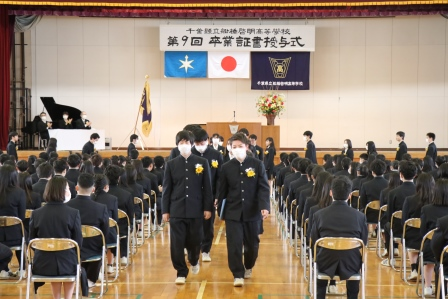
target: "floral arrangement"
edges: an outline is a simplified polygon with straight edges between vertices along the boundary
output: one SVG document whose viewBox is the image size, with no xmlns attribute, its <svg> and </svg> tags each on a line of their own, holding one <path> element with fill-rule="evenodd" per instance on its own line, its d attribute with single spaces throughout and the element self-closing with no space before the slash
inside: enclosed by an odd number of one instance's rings
<svg viewBox="0 0 448 299">
<path fill-rule="evenodd" d="M 259 97 L 256 104 L 257 109 L 259 113 L 265 116 L 268 115 L 279 115 L 285 108 L 285 95 L 280 93 L 274 92 L 270 92 L 266 94 Z"/>
<path fill-rule="evenodd" d="M 217 160 L 212 160 L 211 164 L 212 168 L 218 168 L 218 164 L 219 165 Z"/>
<path fill-rule="evenodd" d="M 204 169 L 202 165 L 200 164 L 196 164 L 195 167 L 195 171 L 197 175 L 202 174 Z"/>
<path fill-rule="evenodd" d="M 249 168 L 245 170 L 247 177 L 251 178 L 254 177 L 255 177 L 255 170 L 253 168 Z"/>
</svg>

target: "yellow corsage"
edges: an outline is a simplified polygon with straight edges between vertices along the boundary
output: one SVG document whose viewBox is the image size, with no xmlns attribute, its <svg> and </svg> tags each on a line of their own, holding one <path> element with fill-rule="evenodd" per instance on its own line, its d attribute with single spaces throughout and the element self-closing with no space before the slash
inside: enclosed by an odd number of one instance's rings
<svg viewBox="0 0 448 299">
<path fill-rule="evenodd" d="M 399 147 L 398 148 L 397 146 L 396 151 L 399 151 Z"/>
<path fill-rule="evenodd" d="M 246 172 L 247 177 L 251 178 L 255 177 L 255 173 L 256 174 L 254 169 L 253 168 L 249 168 L 245 170 Z"/>
<path fill-rule="evenodd" d="M 267 149 L 265 152 L 266 155 L 270 153 L 269 152 Z"/>
<path fill-rule="evenodd" d="M 307 147 L 305 147 L 304 149 L 306 152 L 307 148 Z"/>
<path fill-rule="evenodd" d="M 426 147 L 425 149 L 426 153 L 428 151 L 428 147 Z"/>
<path fill-rule="evenodd" d="M 224 154 L 222 150 L 218 151 L 223 155 Z"/>
<path fill-rule="evenodd" d="M 196 164 L 195 167 L 195 172 L 197 175 L 202 174 L 204 169 L 202 165 L 200 164 Z"/>
<path fill-rule="evenodd" d="M 218 168 L 218 164 L 219 165 L 217 160 L 212 160 L 211 164 L 212 168 Z"/>
<path fill-rule="evenodd" d="M 259 150 L 256 150 L 257 155 L 261 154 L 260 153 Z"/>
</svg>

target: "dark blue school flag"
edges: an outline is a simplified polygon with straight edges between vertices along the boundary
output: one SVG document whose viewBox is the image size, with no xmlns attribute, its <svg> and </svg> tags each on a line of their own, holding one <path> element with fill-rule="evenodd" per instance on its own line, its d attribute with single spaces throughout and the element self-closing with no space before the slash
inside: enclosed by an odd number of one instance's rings
<svg viewBox="0 0 448 299">
<path fill-rule="evenodd" d="M 274 89 L 285 90 L 309 90 L 309 70 L 310 52 L 252 52 L 251 55 L 252 74 L 251 79 L 251 89 L 264 90 Z"/>
<path fill-rule="evenodd" d="M 165 51 L 165 77 L 195 78 L 205 78 L 207 74 L 207 52 L 197 51 Z"/>
</svg>

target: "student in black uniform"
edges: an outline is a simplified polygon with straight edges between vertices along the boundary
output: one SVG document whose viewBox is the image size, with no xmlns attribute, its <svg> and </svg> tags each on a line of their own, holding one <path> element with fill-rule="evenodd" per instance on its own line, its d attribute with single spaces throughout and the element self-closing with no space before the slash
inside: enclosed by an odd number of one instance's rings
<svg viewBox="0 0 448 299">
<path fill-rule="evenodd" d="M 413 162 L 407 161 L 401 161 L 399 168 L 400 178 L 403 183 L 400 186 L 389 192 L 388 200 L 387 205 L 387 222 L 385 226 L 384 232 L 385 236 L 386 250 L 389 250 L 390 240 L 390 222 L 392 215 L 394 212 L 402 210 L 403 204 L 406 197 L 414 195 L 416 193 L 415 186 L 413 180 L 417 173 L 417 168 Z M 392 227 L 394 236 L 401 236 L 402 234 L 403 227 L 400 221 L 394 221 L 394 227 Z M 394 254 L 395 256 L 396 250 L 398 254 L 397 244 L 394 244 L 394 253 L 389 252 L 390 259 L 393 259 Z M 389 259 L 384 259 L 380 264 L 384 266 L 389 266 Z"/>
<path fill-rule="evenodd" d="M 7 146 L 7 154 L 15 157 L 16 161 L 18 161 L 17 148 L 16 142 L 18 141 L 18 133 L 14 131 L 12 132 L 10 132 L 8 136 L 9 138 L 9 142 Z"/>
<path fill-rule="evenodd" d="M 59 129 L 72 129 L 73 127 L 72 123 L 73 119 L 71 118 L 69 118 L 69 116 L 68 112 L 64 111 L 63 114 L 63 119 L 61 120 L 59 120 Z"/>
<path fill-rule="evenodd" d="M 130 137 L 130 144 L 128 145 L 127 154 L 128 157 L 131 157 L 131 152 L 132 150 L 136 150 L 136 145 L 139 139 L 139 136 L 135 134 L 132 134 Z"/>
<path fill-rule="evenodd" d="M 290 175 L 285 178 L 283 186 L 284 186 L 283 191 L 283 198 L 285 198 L 289 195 L 290 191 L 290 186 L 292 182 L 297 180 L 301 178 L 304 174 L 306 177 L 306 173 L 302 174 L 299 170 L 299 162 L 303 159 L 301 158 L 295 158 L 291 163 L 290 168 L 291 166 L 292 171 L 291 175 Z M 291 201 L 295 199 L 290 199 L 290 201 Z"/>
<path fill-rule="evenodd" d="M 400 161 L 402 160 L 403 154 L 406 154 L 407 152 L 407 146 L 405 142 L 404 143 L 405 133 L 402 131 L 398 131 L 396 134 L 396 141 L 399 142 L 396 152 L 395 160 Z"/>
<path fill-rule="evenodd" d="M 343 149 L 341 153 L 343 155 L 349 158 L 353 161 L 354 157 L 354 153 L 352 147 L 352 143 L 350 139 L 345 139 L 343 145 Z"/>
<path fill-rule="evenodd" d="M 257 155 L 257 158 L 262 161 L 264 161 L 264 153 L 263 149 L 259 146 L 257 144 L 257 136 L 255 134 L 251 134 L 249 137 L 251 145 L 254 147 Z"/>
<path fill-rule="evenodd" d="M 47 204 L 43 207 L 33 211 L 30 220 L 30 240 L 37 238 L 67 238 L 76 241 L 81 249 L 83 242 L 80 214 L 78 210 L 70 207 L 63 203 L 66 197 L 70 195 L 67 186 L 67 180 L 62 177 L 55 177 L 50 180 L 45 191 L 45 197 Z M 60 252 L 53 252 L 35 251 L 33 263 L 33 274 L 50 276 L 75 275 L 76 273 L 77 256 L 75 249 L 71 249 Z M 51 282 L 53 298 L 62 298 L 61 293 L 62 286 L 64 286 L 64 299 L 72 298 L 75 282 Z"/>
<path fill-rule="evenodd" d="M 388 182 L 383 176 L 386 168 L 386 164 L 382 161 L 377 159 L 378 160 L 374 160 L 370 166 L 370 170 L 373 176 L 373 179 L 365 183 L 361 186 L 360 197 L 360 207 L 363 211 L 367 204 L 375 200 L 380 200 L 381 191 L 388 187 Z M 368 222 L 375 222 L 378 218 L 378 211 L 368 211 L 367 218 Z"/>
<path fill-rule="evenodd" d="M 310 159 L 312 163 L 317 164 L 316 153 L 316 149 L 314 144 L 312 140 L 313 134 L 311 131 L 305 131 L 303 134 L 304 141 L 306 141 L 305 152 L 305 158 L 306 158 Z"/>
<path fill-rule="evenodd" d="M 316 212 L 313 216 L 313 220 L 311 232 L 311 237 L 314 241 L 324 237 L 352 237 L 361 239 L 366 245 L 368 235 L 365 215 L 347 205 L 348 200 L 352 189 L 352 185 L 350 179 L 344 176 L 334 178 L 331 188 L 331 195 L 333 198 L 333 203 L 329 206 Z M 344 251 L 332 250 L 330 254 L 326 249 L 321 248 L 317 252 L 317 266 L 320 271 L 331 277 L 338 274 L 343 281 L 354 274 L 359 273 L 361 266 L 361 258 L 359 249 L 354 249 L 350 251 Z M 347 299 L 354 299 L 358 298 L 359 288 L 359 281 L 346 281 Z M 316 299 L 325 299 L 327 282 L 326 280 L 318 280 Z"/>
<path fill-rule="evenodd" d="M 201 126 L 196 124 L 188 124 L 182 129 L 191 133 L 196 130 L 199 129 L 201 129 Z M 176 145 L 171 151 L 168 160 L 171 160 L 180 155 L 180 153 L 178 148 Z"/>
<path fill-rule="evenodd" d="M 61 176 L 65 177 L 66 173 L 66 169 L 67 163 L 63 160 L 60 159 L 53 162 L 54 176 Z M 68 183 L 71 195 L 71 198 L 75 198 L 77 194 L 76 189 L 76 184 L 75 184 L 70 181 L 68 181 Z"/>
<path fill-rule="evenodd" d="M 223 163 L 225 163 L 229 161 L 234 158 L 234 157 L 232 153 L 232 149 L 231 147 L 230 140 L 228 140 L 227 143 L 226 147 L 226 151 L 223 159 Z"/>
<path fill-rule="evenodd" d="M 90 140 L 83 146 L 82 150 L 82 154 L 86 154 L 90 155 L 94 153 L 95 152 L 95 148 L 94 146 L 100 138 L 99 134 L 95 133 L 93 133 L 92 135 L 91 133 Z"/>
<path fill-rule="evenodd" d="M 425 156 L 429 156 L 434 160 L 432 161 L 436 161 L 437 155 L 437 148 L 434 142 L 436 137 L 435 134 L 430 132 L 426 134 L 426 141 L 428 144 L 428 145 Z"/>
<path fill-rule="evenodd" d="M 368 156 L 363 158 L 363 162 L 367 160 L 370 155 L 374 153 L 377 154 L 375 143 L 372 141 L 368 141 L 366 144 L 367 155 Z M 360 157 L 361 159 L 361 156 Z"/>
<path fill-rule="evenodd" d="M 231 137 L 232 151 L 235 156 L 231 161 L 223 165 L 219 184 L 219 200 L 221 204 L 226 198 L 221 216 L 226 222 L 227 247 L 228 261 L 229 267 L 234 277 L 234 286 L 239 287 L 244 286 L 244 278 L 250 278 L 258 255 L 259 244 L 260 222 L 268 217 L 270 207 L 269 194 L 269 187 L 263 163 L 257 159 L 247 156 L 246 147 L 248 143 L 247 137 L 244 134 L 238 133 Z M 243 245 L 244 247 L 244 265 L 242 254 Z"/>
<path fill-rule="evenodd" d="M 439 281 L 438 276 L 439 278 L 439 263 L 441 254 L 443 250 L 448 244 L 448 214 L 438 219 L 436 225 L 437 229 L 434 233 L 433 237 L 431 241 L 431 248 L 434 256 L 436 260 L 435 270 L 435 274 L 436 280 L 435 278 L 436 285 L 435 289 L 437 290 Z M 446 254 L 443 260 L 443 265 L 444 273 L 448 273 L 448 260 Z M 444 280 L 445 289 L 446 291 L 446 283 Z M 445 299 L 441 297 L 436 299 Z"/>
<path fill-rule="evenodd" d="M 212 136 L 211 141 L 211 145 L 213 149 L 217 151 L 222 155 L 224 155 L 225 151 L 225 149 L 222 145 L 218 144 L 220 143 L 220 135 L 218 133 L 214 133 Z"/>
<path fill-rule="evenodd" d="M 208 160 L 211 172 L 211 180 L 214 205 L 216 208 L 218 199 L 218 186 L 219 176 L 223 162 L 222 158 L 222 154 L 211 146 L 208 146 L 208 135 L 206 131 L 202 129 L 198 129 L 193 132 L 194 136 L 194 146 L 192 149 L 193 154 Z M 214 236 L 214 232 L 215 208 L 213 208 L 211 218 L 203 221 L 204 238 L 201 245 L 202 257 L 203 262 L 211 262 L 210 252 Z"/>
<path fill-rule="evenodd" d="M 33 184 L 33 191 L 37 193 L 38 193 L 42 198 L 48 181 L 51 179 L 54 174 L 54 170 L 50 163 L 46 162 L 41 164 L 37 167 L 37 174 L 39 179 L 37 183 Z"/>
<path fill-rule="evenodd" d="M 69 166 L 69 169 L 68 169 L 65 177 L 70 181 L 75 184 L 77 184 L 77 180 L 80 174 L 79 169 L 81 160 L 79 156 L 75 154 L 71 154 L 67 159 L 67 162 Z"/>
<path fill-rule="evenodd" d="M 209 219 L 213 210 L 213 196 L 211 183 L 209 162 L 204 158 L 192 154 L 191 149 L 194 137 L 192 133 L 187 131 L 180 131 L 176 136 L 176 144 L 181 155 L 167 162 L 166 167 L 163 186 L 162 203 L 162 209 L 163 219 L 165 222 L 170 221 L 170 244 L 171 258 L 173 265 L 177 272 L 176 284 L 184 284 L 189 271 L 185 261 L 184 252 L 185 247 L 188 252 L 188 257 L 189 261 L 192 266 L 192 273 L 196 275 L 199 271 L 199 256 L 201 248 L 201 243 L 203 239 L 203 218 Z"/>
<path fill-rule="evenodd" d="M 37 123 L 37 131 L 39 134 L 42 140 L 45 140 L 44 147 L 45 147 L 48 145 L 49 137 L 50 139 L 48 129 L 50 129 L 52 128 L 52 124 L 51 122 L 47 122 L 47 117 L 45 112 L 42 112 L 40 115 L 40 119 Z"/>
<path fill-rule="evenodd" d="M 340 170 L 334 173 L 334 176 L 339 176 L 343 175 L 349 177 L 350 177 L 349 169 L 352 161 L 349 157 L 340 156 L 344 158 L 341 159 L 341 164 L 342 170 Z"/>
<path fill-rule="evenodd" d="M 266 149 L 264 153 L 264 164 L 266 171 L 267 177 L 270 183 L 273 175 L 274 163 L 274 158 L 276 155 L 276 150 L 273 138 L 269 136 L 266 140 Z"/>
</svg>

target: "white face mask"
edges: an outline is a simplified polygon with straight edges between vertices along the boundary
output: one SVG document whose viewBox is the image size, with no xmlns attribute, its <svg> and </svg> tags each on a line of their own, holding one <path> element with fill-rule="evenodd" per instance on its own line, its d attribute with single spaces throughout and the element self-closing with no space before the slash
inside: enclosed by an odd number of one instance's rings
<svg viewBox="0 0 448 299">
<path fill-rule="evenodd" d="M 347 149 L 348 148 L 348 144 L 344 143 L 343 146 L 343 147 Z"/>
<path fill-rule="evenodd" d="M 231 145 L 227 145 L 227 150 L 230 152 L 232 149 Z"/>
<path fill-rule="evenodd" d="M 218 138 L 212 138 L 212 142 L 214 146 L 215 144 L 215 146 L 219 144 L 219 140 L 221 139 Z"/>
<path fill-rule="evenodd" d="M 368 146 L 366 145 L 365 149 L 366 147 L 366 150 L 368 150 Z"/>
<path fill-rule="evenodd" d="M 303 140 L 306 141 L 307 141 L 307 137 L 305 136 L 303 136 Z"/>
<path fill-rule="evenodd" d="M 44 123 L 47 119 L 46 116 L 42 116 L 41 119 Z"/>
<path fill-rule="evenodd" d="M 63 119 L 66 120 L 68 119 L 68 115 L 63 115 Z"/>
<path fill-rule="evenodd" d="M 427 138 L 425 139 L 426 143 L 429 143 L 429 139 Z"/>
<path fill-rule="evenodd" d="M 86 118 L 87 120 L 87 115 L 81 115 L 81 118 L 85 120 Z"/>
<path fill-rule="evenodd" d="M 187 155 L 191 153 L 191 146 L 187 144 L 179 144 L 178 147 L 179 150 L 182 155 Z"/>
<path fill-rule="evenodd" d="M 206 151 L 207 147 L 207 145 L 195 145 L 196 150 L 201 153 L 204 153 Z"/>
<path fill-rule="evenodd" d="M 241 161 L 245 159 L 246 157 L 246 149 L 244 148 L 233 148 L 232 151 L 232 153 L 235 157 L 236 158 Z"/>
</svg>

